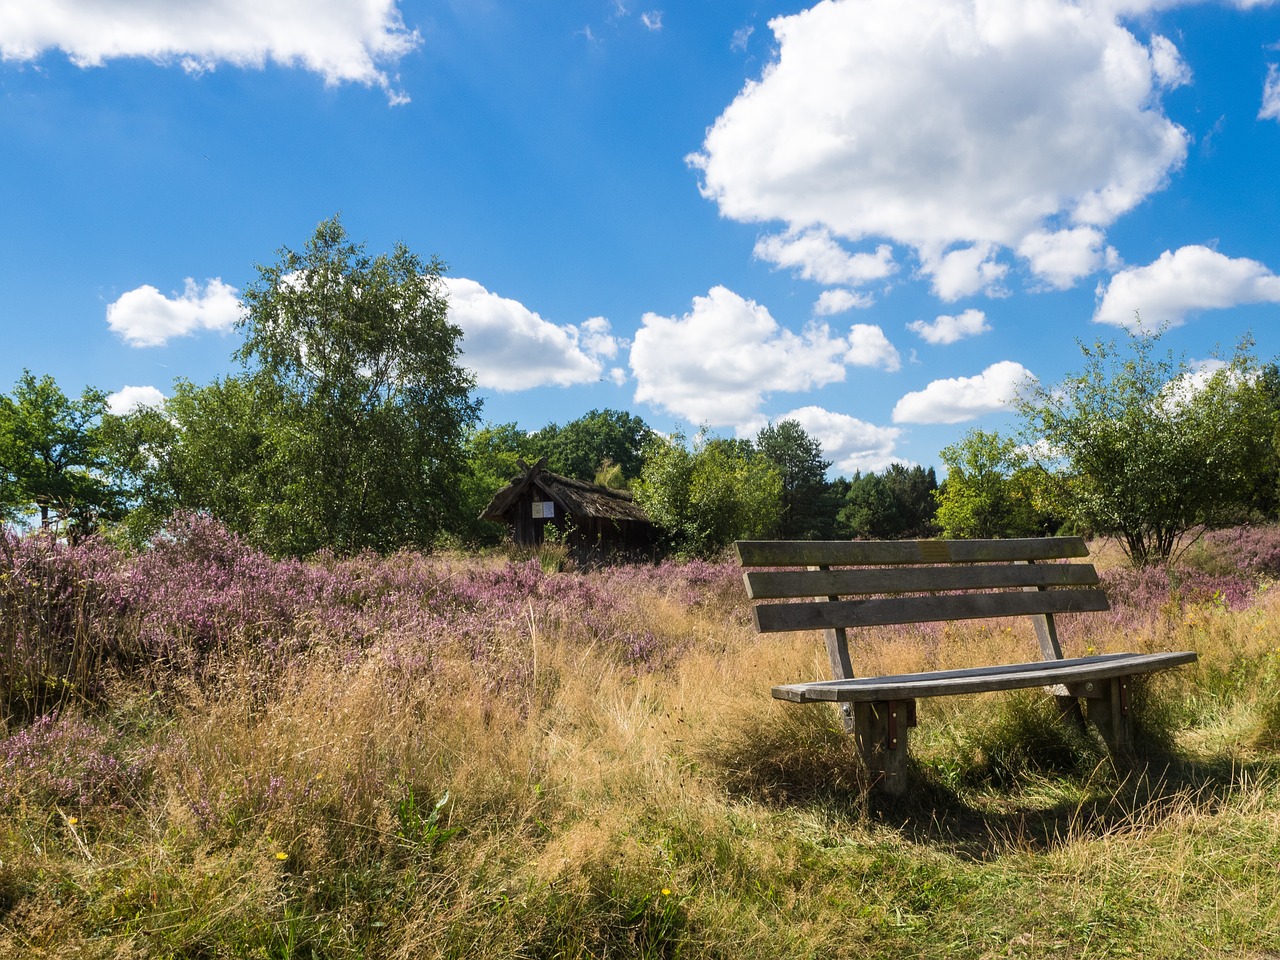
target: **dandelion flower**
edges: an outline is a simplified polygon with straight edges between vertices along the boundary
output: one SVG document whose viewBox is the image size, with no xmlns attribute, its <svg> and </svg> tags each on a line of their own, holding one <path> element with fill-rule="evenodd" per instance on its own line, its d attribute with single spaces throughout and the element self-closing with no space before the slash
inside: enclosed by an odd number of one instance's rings
<svg viewBox="0 0 1280 960">
<path fill-rule="evenodd" d="M 70 825 L 75 826 L 78 822 L 78 818 L 73 816 L 68 817 L 66 822 Z"/>
<path fill-rule="evenodd" d="M 664 887 L 661 891 L 663 897 L 670 896 L 672 892 L 671 889 Z"/>
<path fill-rule="evenodd" d="M 289 855 L 285 852 L 281 851 L 276 853 L 276 859 L 279 861 L 283 861 L 287 859 Z"/>
</svg>

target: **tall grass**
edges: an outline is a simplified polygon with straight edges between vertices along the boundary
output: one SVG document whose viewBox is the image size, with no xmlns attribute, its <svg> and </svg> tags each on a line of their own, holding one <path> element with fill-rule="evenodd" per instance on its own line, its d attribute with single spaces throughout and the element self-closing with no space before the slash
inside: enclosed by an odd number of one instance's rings
<svg viewBox="0 0 1280 960">
<path fill-rule="evenodd" d="M 757 637 L 733 567 L 706 563 L 560 573 L 532 558 L 437 556 L 270 561 L 206 519 L 192 518 L 147 553 L 126 556 L 106 545 L 6 539 L 0 583 L 5 730 L 0 739 L 0 957 L 719 957 L 1253 955 L 1280 950 L 1280 796 L 1274 758 L 1280 699 L 1279 600 L 1255 572 L 1181 570 L 1176 583 L 1106 571 L 1112 614 L 1063 620 L 1068 650 L 1197 649 L 1200 664 L 1160 676 L 1143 698 L 1149 729 L 1172 737 L 1159 765 L 1113 770 L 1095 741 L 1059 724 L 1043 698 L 1011 695 L 924 701 L 914 740 L 917 790 L 900 805 L 867 796 L 852 744 L 832 710 L 775 703 L 770 685 L 824 675 L 826 654 L 812 636 Z M 870 630 L 855 638 L 854 661 L 866 673 L 1034 657 L 1035 640 L 1020 623 Z"/>
</svg>

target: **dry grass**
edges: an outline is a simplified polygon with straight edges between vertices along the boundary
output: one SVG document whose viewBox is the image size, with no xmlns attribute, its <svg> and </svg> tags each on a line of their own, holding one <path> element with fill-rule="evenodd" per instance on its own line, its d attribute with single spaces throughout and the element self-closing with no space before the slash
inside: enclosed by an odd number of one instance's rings
<svg viewBox="0 0 1280 960">
<path fill-rule="evenodd" d="M 696 600 L 662 581 L 603 581 L 613 619 L 588 631 L 543 591 L 529 600 L 527 614 L 490 625 L 482 656 L 471 639 L 432 649 L 430 670 L 372 640 L 353 650 L 326 644 L 300 654 L 264 689 L 253 661 L 224 664 L 227 682 L 155 689 L 127 682 L 77 717 L 107 738 L 64 737 L 66 776 L 83 779 L 112 760 L 143 772 L 86 801 L 30 771 L 8 771 L 0 788 L 0 957 L 922 957 L 1263 955 L 1280 949 L 1280 792 L 1274 763 L 1280 599 L 1267 591 L 1247 610 L 1202 604 L 1158 611 L 1139 629 L 1065 637 L 1103 649 L 1197 649 L 1201 665 L 1166 676 L 1150 692 L 1152 722 L 1173 730 L 1178 748 L 1169 765 L 1125 777 L 1087 744 L 1067 738 L 1032 697 L 982 697 L 923 703 L 915 744 L 920 788 L 909 802 L 889 807 L 867 796 L 852 745 L 833 711 L 772 702 L 769 686 L 826 675 L 825 653 L 813 637 L 757 638 L 742 615 L 746 604 L 717 584 L 698 587 Z M 862 672 L 894 672 L 1034 657 L 1036 641 L 1022 625 L 867 631 L 854 650 Z M 649 662 L 620 663 L 616 637 L 653 637 Z M 451 577 L 468 562 L 451 557 Z"/>
</svg>

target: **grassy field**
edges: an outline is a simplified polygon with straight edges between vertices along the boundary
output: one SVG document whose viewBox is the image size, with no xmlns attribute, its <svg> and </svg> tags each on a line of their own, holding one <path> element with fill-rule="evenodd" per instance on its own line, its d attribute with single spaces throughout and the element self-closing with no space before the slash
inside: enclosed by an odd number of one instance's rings
<svg viewBox="0 0 1280 960">
<path fill-rule="evenodd" d="M 916 790 L 905 804 L 868 798 L 851 746 L 830 709 L 773 702 L 771 684 L 823 677 L 825 653 L 813 636 L 756 637 L 736 570 L 726 563 L 564 573 L 548 558 L 431 556 L 271 562 L 207 521 L 194 520 L 144 557 L 92 544 L 72 550 L 5 536 L 0 556 L 0 794 L 0 957 L 526 958 L 1055 957 L 1280 957 L 1280 590 L 1280 531 L 1260 530 L 1209 539 L 1176 572 L 1127 570 L 1107 545 L 1094 545 L 1114 611 L 1060 621 L 1066 652 L 1197 649 L 1200 664 L 1156 677 L 1142 692 L 1141 731 L 1152 765 L 1117 772 L 1092 740 L 1062 730 L 1038 695 L 1002 695 L 923 702 L 914 741 Z M 1032 658 L 1037 648 L 1028 626 L 1000 623 L 867 632 L 854 652 L 863 673 Z"/>
</svg>

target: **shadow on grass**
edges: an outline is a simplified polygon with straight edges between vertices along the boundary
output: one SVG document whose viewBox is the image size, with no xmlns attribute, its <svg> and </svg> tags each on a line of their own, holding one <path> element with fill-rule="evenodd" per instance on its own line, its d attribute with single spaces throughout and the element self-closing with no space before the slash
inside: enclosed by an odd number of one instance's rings
<svg viewBox="0 0 1280 960">
<path fill-rule="evenodd" d="M 1050 697 L 1013 695 L 965 715 L 933 716 L 927 761 L 912 758 L 907 793 L 893 798 L 874 790 L 854 742 L 833 710 L 787 709 L 761 716 L 744 715 L 700 751 L 729 793 L 774 807 L 797 808 L 816 805 L 852 824 L 879 823 L 915 843 L 932 846 L 964 859 L 983 861 L 1017 852 L 1045 852 L 1083 839 L 1156 825 L 1179 813 L 1210 815 L 1239 795 L 1280 777 L 1280 758 L 1243 760 L 1229 755 L 1195 759 L 1180 752 L 1170 731 L 1174 728 L 1165 702 L 1152 698 L 1134 717 L 1135 748 L 1132 756 L 1112 760 L 1096 733 L 1063 719 Z"/>
<path fill-rule="evenodd" d="M 1203 760 L 1180 758 L 1131 763 L 1120 771 L 1104 761 L 1093 773 L 1082 778 L 1034 779 L 1008 790 L 989 787 L 977 790 L 951 787 L 922 765 L 913 763 L 908 794 L 898 799 L 871 792 L 865 799 L 867 818 L 896 830 L 913 843 L 932 846 L 964 859 L 984 861 L 1017 852 L 1043 853 L 1080 840 L 1153 825 L 1192 809 L 1201 815 L 1211 815 L 1257 784 L 1274 781 L 1280 774 L 1280 760 L 1249 760 L 1224 756 Z"/>
</svg>

